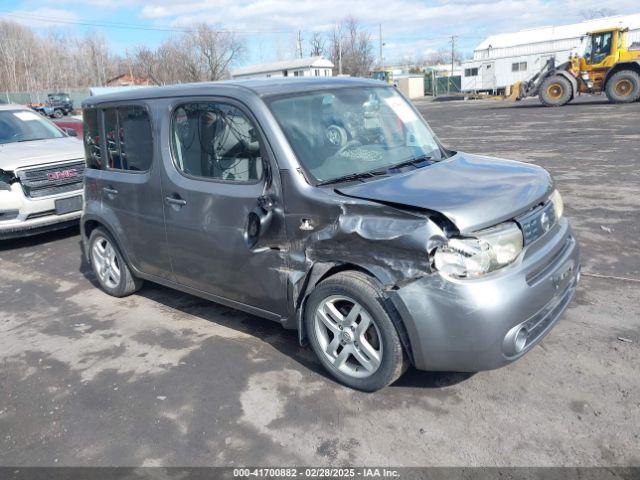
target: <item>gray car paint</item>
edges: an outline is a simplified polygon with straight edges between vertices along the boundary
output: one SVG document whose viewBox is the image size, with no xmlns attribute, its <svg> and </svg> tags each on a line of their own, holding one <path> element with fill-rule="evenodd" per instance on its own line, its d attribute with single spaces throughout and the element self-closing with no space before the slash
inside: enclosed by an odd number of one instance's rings
<svg viewBox="0 0 640 480">
<path fill-rule="evenodd" d="M 150 177 L 160 180 L 160 188 L 150 186 L 135 199 L 129 190 L 122 203 L 144 212 L 163 204 L 166 233 L 161 235 L 157 217 L 153 228 L 143 230 L 126 224 L 102 196 L 87 195 L 82 225 L 84 242 L 96 224 L 108 229 L 120 247 L 136 275 L 268 318 L 299 330 L 301 342 L 306 339 L 301 320 L 306 297 L 323 277 L 342 268 L 357 268 L 375 276 L 388 292 L 398 315 L 395 320 L 404 345 L 417 368 L 471 371 L 497 367 L 516 358 L 507 356 L 501 347 L 505 335 L 513 326 L 529 320 L 564 298 L 545 331 L 526 349 L 538 342 L 557 320 L 571 297 L 579 274 L 579 253 L 567 221 L 562 219 L 547 235 L 525 248 L 515 263 L 478 280 L 452 281 L 431 270 L 429 252 L 453 233 L 486 227 L 514 217 L 545 200 L 553 186 L 547 173 L 538 167 L 459 153 L 440 163 L 373 182 L 335 187 L 316 187 L 311 185 L 279 126 L 263 101 L 263 97 L 311 89 L 383 86 L 374 80 L 342 79 L 311 79 L 257 80 L 186 85 L 132 91 L 92 98 L 84 102 L 83 108 L 143 102 L 152 113 L 155 148 Z M 267 148 L 265 157 L 271 173 L 258 185 L 232 185 L 183 177 L 173 166 L 169 142 L 169 120 L 173 104 L 196 98 L 225 99 L 238 104 L 253 117 Z M 242 234 L 249 213 L 256 211 L 269 219 L 269 227 L 253 246 L 246 243 Z M 108 170 L 88 172 L 87 188 L 98 190 L 113 180 Z M 140 250 L 162 257 L 155 272 L 142 262 Z M 167 196 L 185 196 L 186 206 L 175 210 L 163 203 Z M 527 283 L 527 275 L 536 269 L 544 271 L 533 287 Z M 556 287 L 559 271 L 570 280 Z M 268 198 L 271 207 L 263 210 L 260 199 Z M 549 253 L 561 251 L 548 265 Z M 134 248 L 133 236 L 142 248 Z"/>
<path fill-rule="evenodd" d="M 484 228 L 514 217 L 548 197 L 552 189 L 551 181 L 548 173 L 538 166 L 462 153 L 458 153 L 447 159 L 426 167 L 364 183 L 341 187 L 337 191 L 351 196 L 417 207 L 440 212 L 449 218 L 461 232 L 470 232 Z"/>
</svg>

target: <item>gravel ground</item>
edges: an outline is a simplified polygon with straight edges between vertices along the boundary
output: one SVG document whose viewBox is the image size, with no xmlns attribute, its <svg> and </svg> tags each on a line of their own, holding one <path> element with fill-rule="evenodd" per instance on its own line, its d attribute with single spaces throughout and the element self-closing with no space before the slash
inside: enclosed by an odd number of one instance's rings
<svg viewBox="0 0 640 480">
<path fill-rule="evenodd" d="M 155 285 L 147 285 L 136 295 L 118 300 L 100 292 L 80 254 L 78 230 L 0 243 L 0 466 L 102 465 L 161 465 L 172 466 L 235 465 L 556 466 L 640 466 L 640 128 L 640 104 L 612 106 L 597 99 L 585 99 L 560 109 L 540 108 L 535 100 L 514 104 L 496 101 L 416 103 L 447 147 L 541 164 L 553 174 L 583 249 L 584 275 L 575 300 L 551 334 L 520 361 L 499 370 L 471 375 L 410 371 L 394 385 L 372 395 L 347 389 L 327 378 L 309 350 L 298 346 L 296 335 L 270 322 Z"/>
</svg>

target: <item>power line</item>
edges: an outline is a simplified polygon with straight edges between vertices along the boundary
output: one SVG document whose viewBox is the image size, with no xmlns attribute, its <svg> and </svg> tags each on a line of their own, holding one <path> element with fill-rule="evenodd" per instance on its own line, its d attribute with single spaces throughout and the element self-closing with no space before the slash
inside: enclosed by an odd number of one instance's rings
<svg viewBox="0 0 640 480">
<path fill-rule="evenodd" d="M 136 24 L 130 24 L 117 22 L 99 21 L 86 20 L 86 21 L 62 19 L 63 18 L 47 17 L 34 14 L 20 13 L 5 11 L 0 11 L 3 16 L 15 17 L 30 20 L 35 20 L 50 23 L 56 23 L 85 26 L 91 26 L 103 28 L 113 28 L 135 30 L 182 33 L 190 31 L 190 28 L 180 27 L 170 27 L 148 26 Z M 217 32 L 224 33 L 253 34 L 288 34 L 294 32 L 294 30 L 251 30 L 226 28 L 224 29 L 213 29 Z"/>
</svg>

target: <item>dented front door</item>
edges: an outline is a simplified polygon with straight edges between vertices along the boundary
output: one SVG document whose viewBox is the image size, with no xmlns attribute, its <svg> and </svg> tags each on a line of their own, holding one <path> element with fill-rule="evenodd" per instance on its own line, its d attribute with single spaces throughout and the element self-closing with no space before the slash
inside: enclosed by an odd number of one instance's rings
<svg viewBox="0 0 640 480">
<path fill-rule="evenodd" d="M 164 120 L 162 138 L 170 139 L 170 145 L 165 145 L 163 157 L 164 171 L 162 181 L 166 231 L 174 276 L 179 283 L 202 292 L 280 315 L 284 314 L 286 294 L 284 278 L 283 258 L 278 248 L 258 247 L 248 237 L 247 228 L 250 215 L 259 208 L 268 186 L 268 170 L 264 165 L 268 160 L 263 140 L 252 119 L 236 105 L 225 102 L 198 99 L 194 101 L 181 101 L 170 104 L 172 121 Z"/>
</svg>

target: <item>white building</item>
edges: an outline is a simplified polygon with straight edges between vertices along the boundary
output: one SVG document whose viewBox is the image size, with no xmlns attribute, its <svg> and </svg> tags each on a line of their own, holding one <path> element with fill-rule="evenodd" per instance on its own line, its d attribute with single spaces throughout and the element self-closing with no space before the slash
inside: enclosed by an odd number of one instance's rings
<svg viewBox="0 0 640 480">
<path fill-rule="evenodd" d="M 631 15 L 606 17 L 569 25 L 553 26 L 524 30 L 517 32 L 492 35 L 477 46 L 474 52 L 473 60 L 463 62 L 462 67 L 461 90 L 466 91 L 500 91 L 516 82 L 529 79 L 543 67 L 549 57 L 555 56 L 557 64 L 567 61 L 570 54 L 577 53 L 581 43 L 581 38 L 588 32 L 617 26 L 629 28 L 627 35 L 627 46 L 640 41 L 640 13 Z"/>
<path fill-rule="evenodd" d="M 309 77 L 323 77 L 332 76 L 334 64 L 327 59 L 321 56 L 302 58 L 265 64 L 255 65 L 236 69 L 231 72 L 231 76 L 235 79 L 258 78 L 283 77 L 296 77 L 300 76 Z"/>
</svg>

